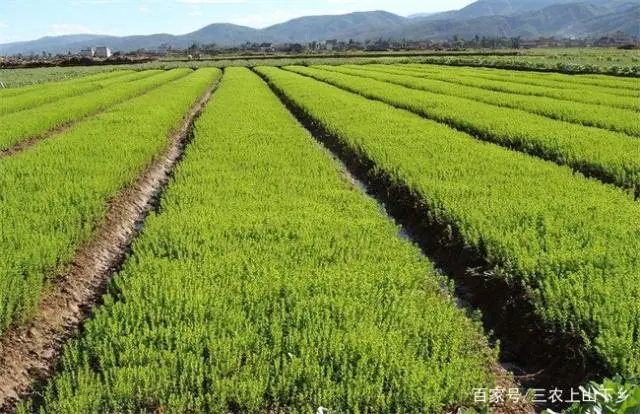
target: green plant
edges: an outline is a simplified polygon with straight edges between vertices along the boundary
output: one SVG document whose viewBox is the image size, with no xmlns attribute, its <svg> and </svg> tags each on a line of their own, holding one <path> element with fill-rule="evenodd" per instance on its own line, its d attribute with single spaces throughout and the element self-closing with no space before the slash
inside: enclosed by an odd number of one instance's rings
<svg viewBox="0 0 640 414">
<path fill-rule="evenodd" d="M 139 175 L 167 145 L 167 137 L 181 122 L 184 114 L 220 73 L 218 69 L 204 69 L 193 73 L 187 69 L 178 69 L 175 73 L 167 72 L 125 85 L 125 94 L 138 94 L 145 90 L 156 88 L 144 95 L 112 107 L 100 115 L 76 124 L 53 138 L 40 143 L 29 150 L 1 159 L 0 164 L 0 247 L 3 258 L 0 262 L 0 333 L 13 324 L 24 322 L 38 304 L 48 280 L 70 263 L 76 250 L 90 237 L 94 227 L 104 216 L 110 199 L 136 180 Z M 66 107 L 54 111 L 63 117 Z M 137 82 L 143 82 L 144 88 Z"/>
<path fill-rule="evenodd" d="M 601 383 L 593 381 L 586 385 L 579 388 L 587 401 L 573 403 L 568 409 L 562 411 L 563 414 L 640 414 L 640 383 L 637 378 L 633 377 L 626 380 L 619 375 L 611 379 L 606 379 Z M 546 410 L 544 414 L 556 414 L 553 410 Z"/>
<path fill-rule="evenodd" d="M 84 77 L 61 83 L 56 83 L 41 85 L 29 91 L 25 91 L 21 94 L 8 97 L 4 97 L 0 96 L 0 116 L 10 113 L 32 108 L 49 103 L 72 97 L 83 95 L 88 99 L 91 99 L 91 94 L 105 88 L 115 87 L 119 84 L 123 84 L 155 75 L 160 71 L 142 71 L 138 72 L 121 70 L 107 73 L 108 76 L 101 76 L 100 79 L 89 81 Z M 92 75 L 90 78 L 97 77 Z"/>
<path fill-rule="evenodd" d="M 0 97 L 5 97 L 17 95 L 25 91 L 35 90 L 44 83 L 52 84 L 56 83 L 61 84 L 68 82 L 79 81 L 95 81 L 110 76 L 111 72 L 120 71 L 126 72 L 128 68 L 121 66 L 91 66 L 87 67 L 56 67 L 40 68 L 0 69 L 0 80 L 3 84 L 5 89 L 0 88 Z"/>
<path fill-rule="evenodd" d="M 66 347 L 59 371 L 45 388 L 43 413 L 113 412 L 310 413 L 359 413 L 440 412 L 444 407 L 470 404 L 472 387 L 488 387 L 495 382 L 490 368 L 497 362 L 479 325 L 468 319 L 441 290 L 434 268 L 415 245 L 397 236 L 398 229 L 379 209 L 377 203 L 360 192 L 331 157 L 295 121 L 263 81 L 247 69 L 227 68 L 220 87 L 196 123 L 195 134 L 161 199 L 159 213 L 151 213 L 120 274 L 113 279 L 104 306 L 98 307 L 78 338 Z"/>
<path fill-rule="evenodd" d="M 637 231 L 640 220 L 640 207 L 629 193 L 573 173 L 570 169 L 517 152 L 480 141 L 440 123 L 434 122 L 376 100 L 367 99 L 323 82 L 277 68 L 258 67 L 258 71 L 314 121 L 332 133 L 341 144 L 373 163 L 371 173 L 385 172 L 392 181 L 405 185 L 415 194 L 421 194 L 425 211 L 434 222 L 457 229 L 459 241 L 484 258 L 489 269 L 500 268 L 526 291 L 540 321 L 547 326 L 550 334 L 572 334 L 581 339 L 575 351 L 600 357 L 609 364 L 608 369 L 630 375 L 640 373 L 640 343 L 637 337 L 640 315 L 638 302 L 630 299 L 640 297 L 639 262 L 640 241 Z M 412 91 L 405 88 L 396 92 L 386 84 L 341 74 L 340 85 L 388 100 L 405 99 Z M 521 118 L 512 118 L 500 122 L 518 124 Z M 314 71 L 325 76 L 333 76 L 327 71 Z M 461 108 L 463 117 L 472 111 Z M 425 112 L 430 100 L 424 100 Z"/>
<path fill-rule="evenodd" d="M 82 119 L 87 116 L 107 109 L 170 82 L 192 73 L 190 69 L 175 69 L 167 72 L 152 72 L 152 76 L 146 76 L 130 82 L 125 82 L 84 94 L 76 95 L 17 112 L 10 113 L 0 117 L 0 123 L 2 127 L 0 131 L 0 150 L 7 148 L 22 141 L 41 136 L 54 129 Z M 145 74 L 133 74 L 138 77 Z"/>
<path fill-rule="evenodd" d="M 312 67 L 291 66 L 284 69 L 305 75 L 344 89 L 412 112 L 469 133 L 473 136 L 552 161 L 627 189 L 640 188 L 640 139 L 625 134 L 561 121 L 516 109 L 502 107 L 457 96 L 450 96 L 458 86 L 449 84 L 438 85 L 426 79 L 371 71 L 325 67 L 320 68 Z M 511 100 L 513 105 L 526 106 L 530 109 L 547 107 L 536 111 L 548 113 L 556 105 L 556 117 L 591 118 L 582 111 L 560 108 L 556 104 L 547 105 L 543 102 L 537 103 L 538 97 L 513 98 L 511 94 L 506 94 L 504 101 Z M 603 112 L 615 120 L 619 114 L 623 119 L 618 125 L 628 125 L 630 129 L 637 129 L 636 112 L 619 110 L 604 107 L 602 111 L 593 109 L 585 112 Z M 476 90 L 472 93 L 478 99 L 484 99 L 485 92 Z M 391 80 L 404 84 L 398 85 L 384 80 Z M 463 91 L 467 96 L 470 91 Z"/>
</svg>

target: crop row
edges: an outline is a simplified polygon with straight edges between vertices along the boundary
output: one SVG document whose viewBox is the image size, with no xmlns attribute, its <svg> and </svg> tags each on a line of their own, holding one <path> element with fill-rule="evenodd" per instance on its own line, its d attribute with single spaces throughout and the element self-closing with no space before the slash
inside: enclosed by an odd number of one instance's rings
<svg viewBox="0 0 640 414">
<path fill-rule="evenodd" d="M 580 87 L 587 86 L 596 86 L 613 90 L 617 89 L 638 90 L 639 86 L 637 77 L 615 77 L 603 75 L 591 74 L 587 74 L 578 76 L 561 74 L 562 73 L 546 73 L 524 72 L 522 77 L 543 79 L 546 81 L 556 81 L 573 84 Z"/>
<path fill-rule="evenodd" d="M 105 213 L 108 200 L 117 194 L 120 189 L 132 183 L 143 169 L 167 146 L 167 136 L 178 124 L 189 107 L 219 73 L 217 69 L 199 70 L 185 77 L 189 71 L 157 76 L 162 78 L 163 86 L 143 96 L 116 106 L 98 116 L 77 124 L 55 138 L 14 156 L 5 158 L 0 163 L 0 243 L 3 259 L 0 263 L 0 333 L 12 324 L 24 321 L 38 303 L 48 277 L 53 276 L 69 264 L 76 249 L 88 239 L 95 225 Z M 177 74 L 183 78 L 168 83 Z"/>
<path fill-rule="evenodd" d="M 362 157 L 373 162 L 372 174 L 383 172 L 422 197 L 424 207 L 433 221 L 451 229 L 452 236 L 485 260 L 487 273 L 521 287 L 527 294 L 537 316 L 552 336 L 574 334 L 576 353 L 598 360 L 610 371 L 626 374 L 640 374 L 640 302 L 634 299 L 640 297 L 640 237 L 640 205 L 628 194 L 616 188 L 574 174 L 570 169 L 476 140 L 466 134 L 378 101 L 372 101 L 322 82 L 281 69 L 260 67 L 258 71 L 313 120 Z M 369 84 L 370 90 L 378 90 L 377 85 Z"/>
<path fill-rule="evenodd" d="M 540 86 L 521 84 L 519 78 L 512 78 L 505 76 L 492 76 L 491 80 L 483 76 L 471 75 L 466 72 L 448 71 L 442 69 L 436 72 L 429 68 L 425 70 L 421 67 L 406 65 L 398 65 L 393 67 L 404 72 L 416 76 L 423 76 L 451 84 L 477 87 L 488 91 L 503 92 L 511 94 L 550 98 L 563 101 L 595 105 L 604 110 L 611 108 L 637 112 L 640 108 L 638 97 L 630 96 L 621 96 L 603 92 L 596 87 L 574 85 L 576 89 L 564 89 L 553 86 Z M 503 79 L 492 79 L 501 77 Z"/>
<path fill-rule="evenodd" d="M 637 92 L 640 87 L 638 77 L 620 78 L 613 78 L 609 76 L 597 75 L 592 74 L 590 75 L 586 75 L 575 78 L 571 77 L 568 81 L 573 81 L 579 83 L 583 83 L 594 84 L 604 86 L 608 85 L 612 88 L 626 88 L 635 90 Z M 556 74 L 548 74 L 551 78 L 555 78 Z"/>
<path fill-rule="evenodd" d="M 478 79 L 492 80 L 507 83 L 502 87 L 522 88 L 521 93 L 535 94 L 540 93 L 549 93 L 549 89 L 567 91 L 566 95 L 559 93 L 555 96 L 573 100 L 590 99 L 586 97 L 580 97 L 579 91 L 589 91 L 593 96 L 592 100 L 600 99 L 607 103 L 613 96 L 624 97 L 637 97 L 640 87 L 637 80 L 631 79 L 613 79 L 617 87 L 606 86 L 608 83 L 592 82 L 584 76 L 575 76 L 556 74 L 548 74 L 533 72 L 498 70 L 494 69 L 474 68 L 446 67 L 431 65 L 408 64 L 397 66 L 441 74 L 446 73 L 456 77 L 461 76 L 467 81 Z M 500 84 L 486 83 L 492 87 L 500 87 Z M 604 79 L 612 79 L 609 76 Z"/>
<path fill-rule="evenodd" d="M 516 109 L 498 107 L 467 99 L 417 90 L 395 84 L 338 72 L 334 69 L 329 70 L 301 67 L 286 67 L 286 69 L 315 78 L 369 98 L 380 100 L 391 105 L 406 109 L 431 119 L 448 124 L 482 139 L 520 150 L 560 164 L 566 164 L 577 170 L 595 176 L 624 188 L 640 190 L 640 140 L 620 133 L 558 121 Z M 382 77 L 394 75 L 381 74 Z"/>
<path fill-rule="evenodd" d="M 497 106 L 518 109 L 550 118 L 583 125 L 597 127 L 640 137 L 640 113 L 632 110 L 626 110 L 609 106 L 590 104 L 545 97 L 501 92 L 483 88 L 484 81 L 480 80 L 473 87 L 441 80 L 445 76 L 407 70 L 397 66 L 364 67 L 350 66 L 344 67 L 336 67 L 335 70 L 345 73 L 358 75 L 397 84 L 415 89 L 425 90 L 430 92 L 459 97 Z M 318 66 L 319 68 L 328 69 L 332 67 Z"/>
<path fill-rule="evenodd" d="M 210 104 L 197 123 L 196 135 L 161 200 L 161 213 L 147 217 L 144 233 L 134 242 L 132 255 L 113 282 L 104 304 L 86 324 L 82 336 L 68 345 L 62 357 L 62 370 L 46 386 L 43 408 L 48 412 L 314 412 L 325 406 L 332 412 L 374 413 L 393 412 L 434 412 L 472 402 L 472 388 L 494 384 L 489 367 L 496 362 L 480 330 L 441 290 L 433 267 L 412 244 L 398 237 L 396 226 L 344 176 L 339 165 L 293 119 L 265 83 L 245 68 L 229 68 Z"/>
<path fill-rule="evenodd" d="M 191 69 L 176 69 L 166 72 L 154 72 L 153 76 L 130 82 L 112 85 L 108 88 L 85 94 L 66 98 L 30 109 L 5 115 L 0 117 L 0 123 L 3 127 L 0 131 L 0 150 L 8 148 L 16 144 L 34 137 L 38 137 L 56 128 L 78 120 L 91 114 L 100 111 L 145 92 L 191 73 Z"/>
<path fill-rule="evenodd" d="M 33 93 L 42 90 L 50 90 L 58 88 L 90 82 L 96 82 L 132 73 L 132 70 L 119 70 L 115 71 L 102 72 L 83 76 L 74 77 L 69 79 L 54 81 L 42 84 L 36 84 L 20 87 L 0 89 L 0 98 L 5 98 L 24 94 L 25 93 Z M 37 72 L 37 69 L 24 69 L 32 73 Z M 15 72 L 22 69 L 15 69 L 10 72 Z"/>
<path fill-rule="evenodd" d="M 607 78 L 623 79 L 640 76 L 640 65 L 635 64 L 604 66 L 597 64 L 568 63 L 564 61 L 549 62 L 545 59 L 540 60 L 524 59 L 520 56 L 489 56 L 485 57 L 477 56 L 454 56 L 450 57 L 429 57 L 420 59 L 420 63 L 425 63 L 453 67 L 457 66 L 470 67 L 489 68 L 503 70 L 509 70 L 515 72 L 532 72 L 577 75 L 608 74 Z"/>
<path fill-rule="evenodd" d="M 78 82 L 67 85 L 48 88 L 42 87 L 30 93 L 26 93 L 8 98 L 3 97 L 0 101 L 0 116 L 13 112 L 33 108 L 48 103 L 57 101 L 64 98 L 77 96 L 96 91 L 101 89 L 113 87 L 115 85 L 146 78 L 161 72 L 162 71 L 142 71 L 140 72 L 132 72 L 119 76 L 112 76 L 101 80 L 89 82 Z"/>
</svg>

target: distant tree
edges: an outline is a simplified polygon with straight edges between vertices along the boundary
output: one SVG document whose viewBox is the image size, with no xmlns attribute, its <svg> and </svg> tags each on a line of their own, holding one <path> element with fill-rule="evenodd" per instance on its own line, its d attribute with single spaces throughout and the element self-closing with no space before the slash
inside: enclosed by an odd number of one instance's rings
<svg viewBox="0 0 640 414">
<path fill-rule="evenodd" d="M 456 34 L 457 35 L 454 35 L 452 39 L 452 43 L 451 47 L 455 49 L 460 49 L 464 47 L 464 40 L 460 38 L 460 36 Z"/>
</svg>

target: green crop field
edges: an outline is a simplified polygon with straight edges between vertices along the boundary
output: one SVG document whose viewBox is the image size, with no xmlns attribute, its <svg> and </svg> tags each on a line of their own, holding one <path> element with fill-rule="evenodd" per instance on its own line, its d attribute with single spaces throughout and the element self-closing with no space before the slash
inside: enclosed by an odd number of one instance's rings
<svg viewBox="0 0 640 414">
<path fill-rule="evenodd" d="M 4 95 L 5 88 L 10 89 L 21 88 L 30 85 L 36 87 L 40 84 L 51 82 L 57 82 L 79 78 L 88 78 L 98 76 L 105 72 L 110 72 L 116 70 L 120 70 L 121 67 L 115 66 L 94 66 L 82 67 L 51 67 L 27 69 L 0 69 L 0 97 Z"/>
<path fill-rule="evenodd" d="M 633 407 L 640 365 L 640 90 L 637 78 L 533 72 L 382 60 L 362 62 L 285 61 L 277 66 L 268 61 L 257 67 L 196 68 L 150 65 L 129 70 L 75 71 L 66 80 L 51 70 L 49 82 L 0 89 L 0 406 L 0 412 L 38 413 L 468 413 L 475 412 L 526 413 L 550 406 L 531 397 L 530 388 L 568 391 L 619 375 L 616 405 Z M 505 393 L 502 398 L 478 399 L 482 390 Z M 23 84 L 42 75 L 25 72 Z"/>
</svg>

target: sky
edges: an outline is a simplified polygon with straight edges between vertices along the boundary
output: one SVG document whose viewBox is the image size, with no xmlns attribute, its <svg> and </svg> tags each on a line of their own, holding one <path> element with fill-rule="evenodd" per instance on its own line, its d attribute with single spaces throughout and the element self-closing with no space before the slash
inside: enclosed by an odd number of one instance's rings
<svg viewBox="0 0 640 414">
<path fill-rule="evenodd" d="M 260 28 L 306 15 L 340 14 L 358 11 L 384 10 L 404 16 L 416 13 L 442 11 L 462 8 L 474 0 L 308 0 L 304 1 L 286 0 L 128 0 L 0 0 L 0 44 L 17 41 L 33 40 L 41 37 L 71 34 L 102 34 L 119 36 L 160 33 L 183 34 L 193 31 L 212 23 L 226 22 Z"/>
</svg>

